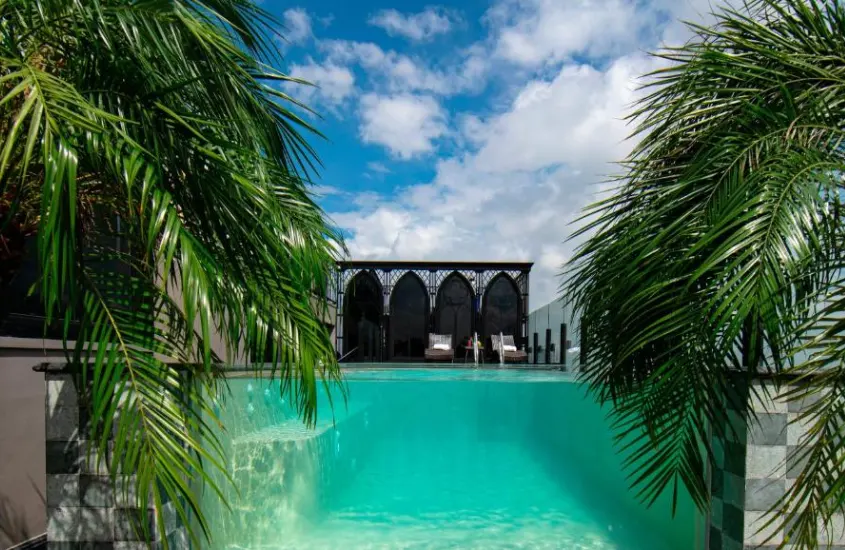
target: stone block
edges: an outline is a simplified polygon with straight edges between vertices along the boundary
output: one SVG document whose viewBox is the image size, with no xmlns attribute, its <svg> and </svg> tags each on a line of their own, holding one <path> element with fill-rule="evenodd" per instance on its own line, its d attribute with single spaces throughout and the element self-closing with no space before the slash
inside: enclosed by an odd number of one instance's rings
<svg viewBox="0 0 845 550">
<path fill-rule="evenodd" d="M 78 507 L 80 504 L 80 480 L 78 474 L 50 474 L 46 476 L 46 503 L 48 507 Z"/>
<path fill-rule="evenodd" d="M 46 414 L 47 418 L 51 418 L 57 408 L 74 408 L 78 407 L 78 401 L 76 389 L 71 375 L 67 374 L 59 374 L 57 375 L 48 375 L 46 381 Z"/>
<path fill-rule="evenodd" d="M 771 384 L 755 384 L 753 389 L 749 395 L 749 400 L 751 408 L 755 413 L 784 413 L 788 412 L 788 404 L 783 400 L 778 398 L 778 394 L 775 389 Z"/>
<path fill-rule="evenodd" d="M 784 535 L 782 526 L 777 519 L 772 525 L 766 525 L 771 517 L 765 512 L 749 511 L 745 513 L 745 544 L 758 545 L 766 544 L 776 546 L 783 542 Z"/>
<path fill-rule="evenodd" d="M 795 479 L 798 477 L 805 467 L 809 457 L 805 455 L 805 451 L 798 447 L 791 446 L 787 448 L 787 461 L 786 474 L 788 479 Z"/>
<path fill-rule="evenodd" d="M 826 526 L 820 522 L 819 526 L 820 542 L 824 544 L 841 545 L 845 545 L 845 517 L 841 514 L 834 514 L 830 521 Z"/>
<path fill-rule="evenodd" d="M 718 468 L 714 468 L 711 473 L 711 492 L 714 497 L 721 499 L 724 495 L 724 471 Z"/>
<path fill-rule="evenodd" d="M 768 511 L 774 507 L 783 497 L 786 491 L 786 479 L 780 479 L 772 480 L 768 479 L 746 479 L 745 498 L 745 511 Z"/>
<path fill-rule="evenodd" d="M 171 501 L 163 505 L 161 510 L 162 512 L 162 520 L 164 524 L 166 533 L 169 533 L 181 527 L 180 519 L 174 502 Z"/>
<path fill-rule="evenodd" d="M 141 510 L 133 508 L 127 509 L 115 509 L 114 538 L 115 541 L 138 541 L 143 540 L 145 527 L 152 540 L 157 540 L 158 536 L 155 526 L 153 512 L 150 510 Z"/>
<path fill-rule="evenodd" d="M 74 542 L 80 540 L 80 519 L 81 507 L 58 507 L 58 508 L 47 508 L 47 540 L 55 542 Z"/>
<path fill-rule="evenodd" d="M 48 475 L 59 474 L 72 474 L 80 472 L 81 464 L 79 446 L 78 441 L 47 441 L 45 446 L 46 454 L 46 472 Z"/>
<path fill-rule="evenodd" d="M 808 433 L 808 431 L 814 422 L 810 419 L 802 418 L 797 414 L 790 414 L 789 422 L 787 428 L 787 444 L 791 446 L 803 445 L 812 441 Z"/>
<path fill-rule="evenodd" d="M 80 477 L 80 490 L 81 502 L 83 506 L 96 508 L 113 507 L 114 503 L 114 494 L 111 477 L 102 475 L 89 475 L 85 474 Z"/>
<path fill-rule="evenodd" d="M 81 540 L 94 542 L 97 541 L 112 541 L 114 529 L 114 510 L 110 508 L 91 508 L 83 507 L 80 512 L 80 528 Z"/>
<path fill-rule="evenodd" d="M 830 393 L 828 389 L 821 389 L 820 391 L 812 395 L 807 396 L 802 399 L 790 401 L 788 404 L 788 411 L 792 413 L 799 413 L 811 406 L 815 404 Z"/>
<path fill-rule="evenodd" d="M 78 407 L 57 407 L 53 413 L 46 417 L 46 441 L 71 441 L 78 438 L 79 415 L 79 411 Z"/>
<path fill-rule="evenodd" d="M 723 507 L 724 505 L 721 499 L 713 498 L 711 503 L 710 518 L 710 522 L 711 526 L 721 529 L 723 525 L 723 521 L 722 517 L 723 513 Z"/>
<path fill-rule="evenodd" d="M 745 443 L 738 443 L 730 441 L 725 441 L 725 472 L 744 477 L 746 469 L 746 457 L 747 451 Z"/>
<path fill-rule="evenodd" d="M 723 468 L 725 463 L 725 453 L 724 442 L 719 437 L 714 437 L 711 443 L 714 461 L 717 468 Z"/>
<path fill-rule="evenodd" d="M 80 427 L 79 432 L 81 434 L 81 438 L 88 439 L 95 436 L 92 431 L 92 415 L 90 407 L 85 405 L 80 405 L 80 418 L 79 423 Z M 114 418 L 112 421 L 106 436 L 110 439 L 114 439 L 117 432 L 118 419 Z M 103 433 L 97 433 L 95 437 L 101 437 Z"/>
<path fill-rule="evenodd" d="M 722 546 L 722 533 L 720 529 L 711 525 L 709 533 L 709 550 L 721 550 Z"/>
<path fill-rule="evenodd" d="M 786 462 L 787 446 L 772 446 L 748 445 L 746 453 L 746 477 L 750 479 L 761 478 L 770 478 L 772 479 L 785 477 L 787 469 Z"/>
<path fill-rule="evenodd" d="M 724 483 L 722 499 L 724 503 L 733 505 L 741 508 L 744 504 L 745 498 L 744 489 L 745 491 L 745 479 L 740 476 L 725 472 L 723 476 Z"/>
<path fill-rule="evenodd" d="M 102 453 L 100 449 L 97 441 L 86 440 L 80 442 L 80 453 L 81 471 L 83 474 L 96 475 L 109 475 L 108 460 L 108 453 Z"/>
<path fill-rule="evenodd" d="M 726 537 L 736 541 L 741 541 L 743 538 L 744 514 L 742 508 L 731 504 L 725 503 L 723 507 L 723 524 L 722 528 L 723 536 L 723 546 L 727 544 Z"/>
<path fill-rule="evenodd" d="M 747 432 L 746 417 L 744 412 L 740 412 L 729 408 L 727 418 L 727 424 L 725 433 L 725 437 L 727 441 L 741 444 L 745 444 L 747 437 Z"/>
<path fill-rule="evenodd" d="M 787 445 L 787 414 L 777 413 L 758 413 L 755 418 L 749 418 L 749 434 L 748 443 L 755 445 Z"/>
</svg>

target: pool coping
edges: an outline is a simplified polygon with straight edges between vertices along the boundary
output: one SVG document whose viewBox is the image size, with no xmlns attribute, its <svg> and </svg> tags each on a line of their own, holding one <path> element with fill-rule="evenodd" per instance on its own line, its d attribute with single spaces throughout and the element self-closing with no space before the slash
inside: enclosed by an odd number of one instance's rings
<svg viewBox="0 0 845 550">
<path fill-rule="evenodd" d="M 477 365 L 466 363 L 438 363 L 406 362 L 404 363 L 382 363 L 340 364 L 339 371 L 344 372 L 348 371 L 381 370 L 456 370 L 479 371 L 530 371 L 557 372 L 575 374 L 572 369 L 561 369 L 560 365 L 548 364 L 537 365 L 525 364 L 509 364 L 500 366 L 499 364 L 481 364 Z M 263 376 L 273 375 L 275 370 L 267 363 L 262 366 L 240 365 L 230 365 L 223 368 L 228 375 L 238 376 L 259 374 Z M 42 362 L 33 367 L 34 372 L 50 373 L 55 374 L 73 372 L 74 363 L 64 362 Z M 179 370 L 187 370 L 182 363 L 173 365 Z"/>
</svg>

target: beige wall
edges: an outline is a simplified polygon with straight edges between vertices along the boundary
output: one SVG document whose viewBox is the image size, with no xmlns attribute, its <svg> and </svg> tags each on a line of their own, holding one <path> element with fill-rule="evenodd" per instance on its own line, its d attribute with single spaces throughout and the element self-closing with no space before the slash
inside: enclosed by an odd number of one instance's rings
<svg viewBox="0 0 845 550">
<path fill-rule="evenodd" d="M 46 361 L 63 361 L 60 341 L 0 337 L 0 549 L 4 549 L 45 532 L 45 385 L 43 373 L 33 372 L 33 366 Z"/>
</svg>

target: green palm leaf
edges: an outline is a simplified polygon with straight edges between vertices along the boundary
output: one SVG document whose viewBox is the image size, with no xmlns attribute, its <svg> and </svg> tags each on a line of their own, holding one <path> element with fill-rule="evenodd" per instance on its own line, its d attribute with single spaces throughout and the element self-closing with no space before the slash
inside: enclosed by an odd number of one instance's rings
<svg viewBox="0 0 845 550">
<path fill-rule="evenodd" d="M 838 334 L 834 321 L 843 304 L 828 297 L 839 290 L 842 252 L 841 206 L 845 165 L 845 33 L 845 8 L 839 1 L 763 0 L 719 12 L 714 28 L 690 25 L 695 37 L 683 47 L 662 51 L 666 66 L 650 75 L 642 98 L 631 116 L 639 142 L 623 166 L 616 193 L 587 210 L 579 234 L 591 234 L 569 269 L 566 289 L 582 313 L 589 358 L 582 374 L 599 400 L 612 403 L 614 415 L 624 433 L 621 443 L 631 457 L 628 462 L 632 483 L 649 503 L 666 489 L 686 488 L 700 507 L 707 508 L 706 463 L 713 460 L 709 432 L 725 436 L 728 404 L 739 407 L 755 418 L 747 403 L 736 397 L 755 373 L 798 374 L 800 382 L 789 398 L 797 399 L 817 391 L 821 383 L 834 386 L 843 367 L 834 343 Z M 815 525 L 843 507 L 842 493 L 821 488 L 826 476 L 845 474 L 829 463 L 844 446 L 840 437 L 822 437 L 802 448 L 816 459 L 781 504 L 790 523 L 790 544 L 815 549 Z M 840 406 L 834 400 L 812 415 L 820 433 L 841 433 Z"/>
<path fill-rule="evenodd" d="M 206 422 L 214 417 L 207 401 L 224 381 L 221 360 L 250 362 L 270 351 L 271 363 L 253 363 L 277 374 L 307 423 L 315 422 L 317 386 L 341 380 L 332 343 L 320 321 L 329 273 L 342 242 L 310 195 L 306 182 L 318 163 L 303 133 L 319 134 L 291 109 L 303 107 L 273 87 L 290 78 L 274 68 L 280 59 L 273 44 L 274 20 L 258 7 L 245 0 L 205 0 L 198 2 L 95 0 L 0 0 L 0 133 L 0 193 L 11 193 L 16 204 L 41 203 L 37 229 L 41 277 L 39 287 L 49 319 L 61 319 L 67 335 L 73 322 L 79 325 L 79 337 L 66 343 L 70 360 L 81 366 L 78 383 L 91 414 L 91 434 L 103 456 L 109 456 L 113 479 L 144 508 L 152 501 L 160 517 L 163 502 L 172 501 L 195 541 L 208 528 L 192 487 L 202 481 L 220 494 L 208 470 L 223 468 L 222 450 Z M 218 357 L 211 342 L 219 335 L 228 356 Z"/>
</svg>

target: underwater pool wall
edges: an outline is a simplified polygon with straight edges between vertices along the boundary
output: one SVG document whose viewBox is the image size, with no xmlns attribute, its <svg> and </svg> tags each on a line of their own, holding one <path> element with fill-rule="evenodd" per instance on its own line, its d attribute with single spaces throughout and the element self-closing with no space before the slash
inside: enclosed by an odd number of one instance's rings
<svg viewBox="0 0 845 550">
<path fill-rule="evenodd" d="M 566 461 L 573 465 L 565 470 L 576 470 L 582 473 L 579 480 L 567 480 L 570 489 L 578 491 L 582 499 L 598 510 L 614 507 L 621 508 L 624 515 L 647 527 L 649 531 L 660 534 L 668 548 L 690 550 L 705 550 L 705 518 L 699 513 L 686 492 L 679 499 L 676 515 L 672 516 L 671 494 L 668 490 L 649 508 L 636 499 L 635 491 L 627 490 L 630 483 L 622 466 L 622 458 L 614 447 L 612 434 L 608 432 L 607 422 L 600 416 L 589 416 L 578 413 L 580 409 L 578 403 L 560 403 L 540 396 L 533 401 L 535 422 L 546 427 L 544 441 L 533 441 L 535 452 L 550 464 Z M 585 389 L 576 393 L 581 400 L 590 400 Z M 541 386 L 534 391 L 553 391 L 553 387 L 546 388 Z"/>
<path fill-rule="evenodd" d="M 270 534 L 277 536 L 279 531 L 318 521 L 328 495 L 339 489 L 353 477 L 357 466 L 365 461 L 367 449 L 358 438 L 343 437 L 344 433 L 367 429 L 367 411 L 362 407 L 346 410 L 341 400 L 335 404 L 336 413 L 332 416 L 329 402 L 323 394 L 319 395 L 317 423 L 313 428 L 306 428 L 290 406 L 279 406 L 279 399 L 289 400 L 290 396 L 280 396 L 278 381 L 274 384 L 268 379 L 252 379 L 246 384 L 232 384 L 220 397 L 215 405 L 215 412 L 232 437 L 219 437 L 226 453 L 226 467 L 234 483 L 229 483 L 219 471 L 210 472 L 232 510 L 220 506 L 218 496 L 206 487 L 200 497 L 216 540 L 227 540 L 233 535 L 245 548 L 270 546 L 275 540 L 265 538 Z M 269 500 L 281 503 L 269 513 L 262 504 Z"/>
</svg>

